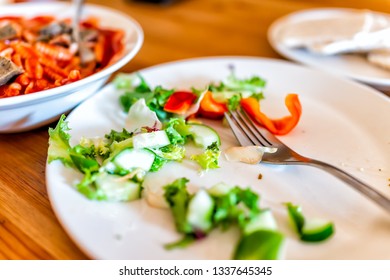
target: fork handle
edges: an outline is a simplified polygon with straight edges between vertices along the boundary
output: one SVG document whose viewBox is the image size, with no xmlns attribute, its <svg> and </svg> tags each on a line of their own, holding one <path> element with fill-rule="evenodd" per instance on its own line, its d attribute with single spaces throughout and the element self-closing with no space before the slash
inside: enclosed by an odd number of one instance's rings
<svg viewBox="0 0 390 280">
<path fill-rule="evenodd" d="M 320 161 L 311 159 L 305 163 L 319 168 L 330 173 L 354 188 L 358 191 L 365 195 L 383 208 L 390 213 L 390 199 L 386 197 L 365 183 L 356 178 L 339 168 L 327 163 Z"/>
</svg>

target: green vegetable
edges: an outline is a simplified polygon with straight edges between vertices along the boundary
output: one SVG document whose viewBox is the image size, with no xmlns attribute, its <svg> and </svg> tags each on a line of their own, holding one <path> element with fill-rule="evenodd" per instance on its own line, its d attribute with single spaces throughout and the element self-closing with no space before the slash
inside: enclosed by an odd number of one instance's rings
<svg viewBox="0 0 390 280">
<path fill-rule="evenodd" d="M 70 146 L 69 141 L 71 136 L 66 132 L 70 130 L 67 120 L 65 122 L 65 115 L 62 115 L 59 120 L 55 128 L 49 128 L 49 137 L 48 158 L 48 162 L 50 163 L 55 160 L 60 160 L 64 165 L 69 166 L 73 166 L 72 160 L 69 154 Z"/>
<path fill-rule="evenodd" d="M 260 209 L 258 204 L 259 200 L 259 196 L 248 188 L 247 189 L 243 189 L 237 186 L 222 194 L 212 195 L 215 193 L 215 189 L 209 192 L 214 199 L 216 205 L 213 219 L 217 227 L 220 225 L 224 230 L 234 224 L 239 225 L 242 229 L 255 217 L 260 213 Z"/>
<path fill-rule="evenodd" d="M 205 233 L 209 231 L 212 227 L 212 216 L 214 208 L 214 201 L 211 197 L 206 191 L 202 189 L 197 192 L 190 200 L 188 206 L 186 219 L 191 226 L 194 231 L 199 231 Z"/>
<path fill-rule="evenodd" d="M 94 154 L 100 156 L 104 159 L 108 157 L 110 153 L 110 151 L 108 139 L 104 138 L 94 138 L 90 139 L 82 137 L 79 143 L 80 146 L 87 148 L 91 148 L 94 150 Z"/>
<path fill-rule="evenodd" d="M 206 170 L 219 168 L 218 162 L 219 158 L 221 152 L 217 143 L 216 141 L 206 148 L 206 149 L 203 153 L 194 155 L 191 156 L 191 159 L 197 162 L 203 170 Z"/>
<path fill-rule="evenodd" d="M 170 144 L 170 140 L 168 138 L 167 133 L 163 130 L 159 130 L 157 131 L 153 131 L 145 133 L 140 133 L 133 136 L 133 146 L 135 149 L 146 148 L 157 148 L 165 146 Z"/>
<path fill-rule="evenodd" d="M 334 232 L 334 226 L 332 222 L 315 219 L 311 220 L 306 220 L 302 213 L 301 207 L 297 205 L 293 205 L 291 202 L 285 204 L 287 208 L 289 217 L 294 226 L 302 241 L 313 242 L 317 242 L 325 240 L 332 236 Z"/>
<path fill-rule="evenodd" d="M 96 156 L 94 147 L 93 146 L 89 147 L 84 147 L 80 145 L 77 145 L 71 149 L 70 150 L 69 154 L 72 161 L 74 165 L 77 169 L 83 173 L 86 173 L 87 171 L 92 172 L 96 172 L 99 170 L 100 166 L 95 157 Z"/>
<path fill-rule="evenodd" d="M 215 142 L 218 147 L 220 146 L 221 142 L 220 138 L 217 132 L 212 128 L 208 126 L 200 124 L 190 124 L 189 127 L 190 132 L 195 144 L 204 148 L 206 148 L 213 144 Z"/>
<path fill-rule="evenodd" d="M 279 259 L 283 248 L 285 238 L 281 233 L 276 231 L 270 230 L 258 230 L 242 237 L 237 246 L 233 258 L 237 260 L 274 260 Z"/>
<path fill-rule="evenodd" d="M 196 237 L 193 235 L 185 235 L 183 238 L 177 241 L 170 243 L 169 243 L 164 246 L 166 248 L 164 249 L 170 250 L 178 248 L 184 248 L 188 246 L 194 242 L 195 240 L 196 242 Z"/>
<path fill-rule="evenodd" d="M 242 98 L 246 98 L 251 96 L 256 98 L 259 100 L 264 98 L 262 92 L 266 84 L 265 80 L 257 76 L 253 76 L 249 78 L 245 79 L 239 79 L 233 72 L 224 80 L 218 84 L 210 84 L 209 89 L 213 94 L 213 96 L 216 101 L 222 102 L 226 102 L 229 109 L 233 110 L 237 108 L 241 99 Z"/>
<path fill-rule="evenodd" d="M 105 163 L 105 168 L 108 172 L 113 173 L 120 175 L 125 175 L 132 171 L 136 169 L 141 169 L 148 172 L 151 168 L 155 159 L 155 155 L 150 151 L 146 149 L 140 149 L 126 148 L 120 152 L 109 162 Z"/>
<path fill-rule="evenodd" d="M 182 233 L 191 233 L 192 229 L 190 225 L 187 220 L 187 211 L 188 205 L 190 198 L 190 196 L 186 188 L 186 185 L 189 180 L 185 178 L 179 178 L 172 183 L 164 187 L 164 196 L 169 205 L 172 212 L 177 230 Z"/>
<path fill-rule="evenodd" d="M 151 166 L 149 171 L 154 172 L 155 172 L 161 169 L 168 161 L 168 160 L 155 154 L 155 157 L 153 162 Z"/>
<path fill-rule="evenodd" d="M 227 106 L 229 110 L 235 110 L 239 107 L 241 98 L 242 98 L 242 95 L 240 94 L 236 94 L 234 95 L 229 98 L 228 98 L 227 102 Z"/>
<path fill-rule="evenodd" d="M 266 230 L 277 231 L 277 225 L 272 213 L 269 209 L 267 209 L 262 211 L 258 214 L 253 216 L 245 225 L 243 229 L 243 233 L 246 235 L 259 230 Z"/>
<path fill-rule="evenodd" d="M 123 132 L 120 132 L 113 130 L 108 134 L 105 135 L 105 137 L 108 141 L 108 145 L 110 145 L 114 142 L 120 142 L 130 138 L 134 135 L 133 134 L 132 132 L 128 132 L 124 127 L 122 131 Z"/>
<path fill-rule="evenodd" d="M 317 242 L 322 241 L 330 237 L 334 232 L 334 226 L 332 222 L 320 220 L 310 220 L 308 221 L 307 221 L 302 229 L 301 238 L 301 240 L 309 242 Z"/>
<path fill-rule="evenodd" d="M 181 118 L 173 118 L 169 120 L 169 122 L 163 127 L 166 132 L 171 143 L 172 144 L 179 144 L 183 145 L 186 143 L 187 139 L 191 134 L 190 127 L 188 124 L 186 124 L 185 120 Z"/>
<path fill-rule="evenodd" d="M 116 87 L 120 89 L 125 90 L 124 94 L 120 98 L 120 102 L 125 112 L 129 111 L 130 107 L 137 101 L 142 98 L 144 98 L 147 106 L 156 113 L 158 117 L 161 121 L 166 121 L 174 115 L 163 110 L 165 104 L 169 97 L 175 91 L 172 89 L 165 89 L 159 85 L 153 89 L 148 85 L 144 78 L 140 75 L 122 75 L 113 81 Z"/>
<path fill-rule="evenodd" d="M 100 173 L 95 180 L 95 185 L 98 191 L 104 194 L 105 200 L 114 201 L 132 201 L 140 198 L 141 191 L 141 187 L 139 183 L 132 181 L 121 176 L 116 175 L 112 175 L 105 173 Z"/>
<path fill-rule="evenodd" d="M 231 226 L 237 226 L 241 229 L 242 235 L 239 241 L 234 254 L 234 259 L 276 259 L 280 257 L 284 242 L 284 236 L 276 228 L 276 223 L 269 209 L 263 210 L 259 208 L 259 199 L 258 195 L 249 189 L 243 189 L 237 186 L 231 187 L 225 184 L 218 184 L 212 187 L 208 190 L 201 189 L 192 196 L 188 194 L 186 187 L 187 179 L 182 178 L 163 188 L 166 190 L 164 195 L 170 206 L 176 225 L 177 230 L 184 234 L 183 238 L 176 242 L 168 244 L 164 247 L 170 249 L 186 247 L 197 240 L 204 237 L 212 230 L 221 226 L 223 230 Z"/>
<path fill-rule="evenodd" d="M 156 149 L 148 149 L 151 151 L 156 155 L 164 159 L 169 160 L 181 161 L 184 158 L 185 154 L 185 148 L 182 146 L 172 144 Z"/>
<path fill-rule="evenodd" d="M 94 173 L 87 171 L 86 171 L 84 176 L 81 182 L 79 182 L 76 186 L 77 191 L 84 195 L 86 197 L 91 200 L 106 200 L 106 195 L 98 190 L 95 185 L 95 181 L 98 175 L 98 173 L 94 172 Z"/>
</svg>

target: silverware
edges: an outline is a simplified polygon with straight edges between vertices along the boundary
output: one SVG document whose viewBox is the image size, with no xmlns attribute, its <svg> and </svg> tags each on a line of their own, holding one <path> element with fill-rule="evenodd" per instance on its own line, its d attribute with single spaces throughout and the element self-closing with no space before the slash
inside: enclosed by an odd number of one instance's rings
<svg viewBox="0 0 390 280">
<path fill-rule="evenodd" d="M 225 116 L 233 132 L 239 143 L 243 146 L 260 146 L 277 148 L 276 153 L 266 153 L 263 155 L 262 162 L 265 163 L 287 165 L 307 165 L 316 167 L 328 172 L 338 178 L 366 196 L 390 213 L 390 200 L 382 194 L 377 191 L 370 186 L 342 170 L 330 164 L 303 156 L 294 151 L 288 147 L 278 139 L 270 132 L 266 129 L 254 123 L 250 118 L 242 109 L 237 109 L 239 110 L 226 112 Z"/>
<path fill-rule="evenodd" d="M 74 11 L 72 21 L 72 35 L 73 39 L 77 44 L 79 48 L 79 46 L 81 41 L 80 34 L 80 23 L 82 10 L 83 8 L 84 0 L 72 0 L 73 6 Z"/>
<path fill-rule="evenodd" d="M 76 51 L 78 51 L 79 56 L 81 65 L 84 65 L 91 61 L 95 59 L 93 52 L 87 47 L 85 45 L 82 40 L 81 36 L 80 27 L 81 16 L 84 5 L 85 0 L 72 0 L 74 11 L 72 22 L 72 33 L 73 41 L 75 42 L 76 46 Z"/>
</svg>

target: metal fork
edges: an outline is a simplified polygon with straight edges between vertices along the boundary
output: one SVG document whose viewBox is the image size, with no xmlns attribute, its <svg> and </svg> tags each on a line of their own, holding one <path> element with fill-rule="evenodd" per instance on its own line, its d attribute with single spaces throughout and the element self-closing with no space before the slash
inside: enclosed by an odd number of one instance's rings
<svg viewBox="0 0 390 280">
<path fill-rule="evenodd" d="M 260 146 L 277 148 L 276 153 L 266 153 L 263 155 L 262 162 L 265 163 L 287 165 L 307 165 L 316 167 L 328 172 L 343 181 L 375 202 L 390 213 L 390 200 L 386 197 L 368 185 L 344 171 L 328 163 L 302 156 L 288 147 L 278 139 L 270 132 L 266 129 L 254 123 L 250 118 L 242 109 L 238 109 L 238 110 L 226 112 L 225 116 L 234 134 L 241 146 Z"/>
</svg>

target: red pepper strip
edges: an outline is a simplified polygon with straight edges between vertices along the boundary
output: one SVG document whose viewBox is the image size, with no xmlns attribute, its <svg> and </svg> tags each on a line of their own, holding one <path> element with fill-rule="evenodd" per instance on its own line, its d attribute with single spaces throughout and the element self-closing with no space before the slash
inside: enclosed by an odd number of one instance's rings
<svg viewBox="0 0 390 280">
<path fill-rule="evenodd" d="M 164 110 L 168 112 L 179 114 L 183 114 L 187 111 L 197 98 L 197 95 L 191 92 L 181 91 L 177 91 L 172 94 L 168 99 L 165 105 L 164 106 Z"/>
<path fill-rule="evenodd" d="M 200 104 L 199 113 L 203 117 L 215 119 L 222 118 L 227 110 L 227 107 L 225 103 L 220 103 L 214 100 L 214 99 L 211 92 L 209 91 L 208 91 L 203 98 Z"/>
<path fill-rule="evenodd" d="M 241 100 L 241 106 L 248 114 L 253 119 L 259 124 L 266 128 L 272 133 L 276 135 L 284 135 L 291 131 L 297 124 L 300 118 L 302 111 L 301 105 L 297 94 L 288 94 L 285 99 L 285 104 L 287 108 L 291 115 L 278 119 L 273 120 L 269 118 L 263 113 L 260 110 L 260 106 L 259 101 L 252 97 L 246 98 Z"/>
</svg>

